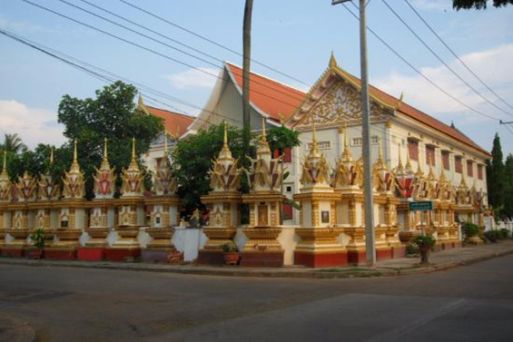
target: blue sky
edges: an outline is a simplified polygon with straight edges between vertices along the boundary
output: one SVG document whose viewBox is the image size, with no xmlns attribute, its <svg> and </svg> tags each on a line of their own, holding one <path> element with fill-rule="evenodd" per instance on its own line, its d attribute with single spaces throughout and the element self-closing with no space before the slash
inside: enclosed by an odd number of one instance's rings
<svg viewBox="0 0 513 342">
<path fill-rule="evenodd" d="M 40 4 L 110 32 L 206 71 L 201 72 L 126 44 L 31 6 L 20 0 L 0 0 L 0 27 L 36 42 L 186 101 L 200 108 L 205 103 L 215 80 L 206 73 L 217 73 L 220 62 L 210 59 L 214 66 L 190 57 L 102 21 L 56 0 L 31 0 Z M 331 6 L 331 0 L 300 0 L 292 1 L 254 0 L 252 58 L 301 80 L 304 84 L 275 73 L 253 63 L 252 70 L 304 89 L 315 82 L 327 66 L 330 53 L 334 52 L 340 66 L 359 76 L 359 55 L 358 22 L 341 6 Z M 91 96 L 105 83 L 5 37 L 0 35 L 0 133 L 19 133 L 30 147 L 39 142 L 63 143 L 62 128 L 56 121 L 56 111 L 61 97 L 65 94 L 82 98 Z M 464 61 L 496 92 L 513 104 L 513 6 L 500 9 L 489 8 L 484 11 L 453 11 L 448 0 L 409 0 L 412 4 Z M 490 149 L 494 133 L 499 132 L 505 152 L 513 153 L 512 134 L 497 122 L 471 112 L 433 88 L 371 35 L 368 35 L 370 82 L 397 96 L 403 91 L 405 101 L 447 123 L 454 121 L 456 126 L 486 149 Z M 513 116 L 505 114 L 484 101 L 449 73 L 388 10 L 381 0 L 372 0 L 368 6 L 368 25 L 424 74 L 466 104 L 487 114 L 505 120 L 513 120 Z M 197 1 L 127 0 L 133 3 L 237 51 L 242 51 L 242 18 L 244 1 L 226 0 Z M 89 1 L 221 59 L 241 64 L 241 57 L 197 38 L 135 10 L 117 0 L 103 1 Z M 440 56 L 488 99 L 512 114 L 513 109 L 498 100 L 473 78 L 434 37 L 402 0 L 388 2 Z M 167 99 L 166 103 L 190 114 L 198 112 L 197 108 L 185 106 Z M 95 12 L 99 11 L 79 0 L 65 0 Z M 149 104 L 165 107 L 146 99 Z"/>
</svg>

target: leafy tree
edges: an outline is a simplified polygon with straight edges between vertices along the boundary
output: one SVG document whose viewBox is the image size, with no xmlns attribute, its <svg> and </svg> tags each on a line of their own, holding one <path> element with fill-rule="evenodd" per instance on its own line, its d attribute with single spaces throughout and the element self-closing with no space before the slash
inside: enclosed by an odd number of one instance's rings
<svg viewBox="0 0 513 342">
<path fill-rule="evenodd" d="M 513 217 L 513 155 L 509 154 L 506 159 L 505 163 L 504 178 L 505 185 L 504 194 L 505 199 L 504 202 L 504 215 L 505 215 L 511 218 Z"/>
<path fill-rule="evenodd" d="M 78 140 L 78 155 L 79 163 L 86 177 L 86 197 L 91 198 L 93 194 L 93 182 L 92 175 L 101 162 L 103 149 L 104 137 L 109 139 L 109 160 L 111 165 L 118 172 L 129 165 L 131 158 L 131 144 L 132 138 L 136 138 L 136 145 L 137 155 L 144 153 L 148 150 L 151 143 L 163 129 L 161 119 L 141 112 L 135 106 L 135 98 L 137 91 L 134 86 L 118 81 L 114 83 L 96 91 L 96 98 L 79 99 L 68 95 L 63 96 L 58 111 L 58 121 L 65 126 L 64 135 L 71 140 L 56 157 L 65 157 L 67 168 L 71 163 L 71 146 L 74 139 Z M 149 174 L 146 174 L 146 186 L 150 181 Z M 139 162 L 141 168 L 145 170 L 144 166 Z"/>
<path fill-rule="evenodd" d="M 457 10 L 464 9 L 470 9 L 474 8 L 479 10 L 480 9 L 486 9 L 488 0 L 453 0 L 453 8 Z M 513 0 L 493 0 L 493 6 L 496 7 L 500 7 L 505 6 L 511 4 L 513 4 Z"/>
<path fill-rule="evenodd" d="M 498 136 L 497 132 L 493 141 L 492 156 L 491 161 L 487 161 L 487 174 L 488 194 L 489 202 L 499 213 L 503 210 L 504 204 L 504 171 L 503 156 L 499 134 Z"/>
<path fill-rule="evenodd" d="M 210 179 L 209 174 L 212 164 L 212 160 L 216 158 L 223 145 L 224 129 L 224 124 L 219 125 L 212 125 L 206 130 L 201 130 L 195 135 L 188 136 L 185 139 L 179 140 L 173 151 L 173 171 L 180 186 L 177 192 L 182 199 L 182 203 L 187 211 L 190 212 L 196 208 L 203 207 L 200 200 L 200 196 L 207 194 L 210 190 L 209 185 Z M 228 137 L 230 149 L 234 158 L 240 158 L 243 154 L 242 131 L 233 127 L 228 127 Z"/>
<path fill-rule="evenodd" d="M 4 150 L 8 152 L 8 153 L 12 153 L 16 154 L 21 153 L 27 150 L 27 149 L 26 145 L 22 142 L 22 139 L 18 136 L 19 135 L 15 133 L 13 134 L 5 134 L 4 137 L 4 141 L 0 146 L 0 150 Z"/>
<path fill-rule="evenodd" d="M 274 127 L 270 128 L 267 134 L 267 139 L 269 143 L 271 150 L 274 151 L 278 150 L 280 155 L 284 152 L 285 148 L 299 146 L 300 142 L 298 136 L 299 138 L 299 132 L 289 129 L 282 124 L 280 127 Z"/>
<path fill-rule="evenodd" d="M 210 191 L 209 186 L 210 179 L 209 174 L 212 164 L 212 160 L 216 158 L 223 145 L 224 125 L 212 125 L 206 130 L 200 130 L 196 135 L 192 135 L 178 142 L 173 152 L 173 171 L 180 185 L 178 190 L 178 194 L 182 199 L 182 203 L 187 211 L 190 212 L 196 208 L 203 208 L 199 197 L 206 194 Z M 298 133 L 291 130 L 283 126 L 269 129 L 267 137 L 272 150 L 282 150 L 285 148 L 299 145 Z M 246 158 L 244 157 L 243 131 L 237 128 L 228 126 L 228 133 L 229 146 L 234 158 L 239 158 L 239 162 Z M 250 155 L 255 157 L 255 146 L 250 146 Z M 247 177 L 241 177 L 241 188 L 243 187 Z"/>
</svg>

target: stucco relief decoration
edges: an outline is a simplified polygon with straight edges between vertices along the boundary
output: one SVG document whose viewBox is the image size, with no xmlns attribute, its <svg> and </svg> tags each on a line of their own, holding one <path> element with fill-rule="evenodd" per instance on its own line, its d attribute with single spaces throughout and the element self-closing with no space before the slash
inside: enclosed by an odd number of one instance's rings
<svg viewBox="0 0 513 342">
<path fill-rule="evenodd" d="M 132 139 L 132 157 L 131 162 L 128 168 L 123 170 L 121 178 L 122 178 L 122 190 L 123 196 L 138 195 L 142 195 L 143 191 L 143 176 L 138 166 L 137 161 L 135 150 L 135 139 Z"/>
<path fill-rule="evenodd" d="M 84 174 L 81 172 L 77 157 L 77 142 L 75 139 L 74 144 L 74 148 L 73 161 L 69 171 L 64 173 L 65 175 L 62 180 L 63 184 L 63 196 L 66 198 L 82 198 L 85 193 L 85 187 Z"/>
<path fill-rule="evenodd" d="M 24 171 L 23 177 L 19 177 L 16 186 L 18 192 L 18 196 L 20 200 L 26 201 L 30 201 L 35 199 L 36 195 L 36 191 L 37 185 L 36 179 L 29 175 L 27 171 Z"/>
</svg>

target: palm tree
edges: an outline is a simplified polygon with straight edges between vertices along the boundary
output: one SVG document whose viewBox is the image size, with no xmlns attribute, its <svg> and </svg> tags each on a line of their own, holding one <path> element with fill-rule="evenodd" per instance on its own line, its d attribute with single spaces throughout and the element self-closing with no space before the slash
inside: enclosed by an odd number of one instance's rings
<svg viewBox="0 0 513 342">
<path fill-rule="evenodd" d="M 18 154 L 26 150 L 28 148 L 27 147 L 22 141 L 18 134 L 14 133 L 15 134 L 5 134 L 4 141 L 1 149 L 11 153 Z"/>
</svg>

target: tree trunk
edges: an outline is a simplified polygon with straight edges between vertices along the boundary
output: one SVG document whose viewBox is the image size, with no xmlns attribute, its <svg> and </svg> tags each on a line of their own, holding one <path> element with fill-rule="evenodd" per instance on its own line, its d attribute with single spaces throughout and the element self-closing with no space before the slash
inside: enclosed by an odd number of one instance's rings
<svg viewBox="0 0 513 342">
<path fill-rule="evenodd" d="M 249 82 L 251 54 L 251 28 L 252 16 L 253 0 L 246 0 L 243 23 L 243 109 L 243 152 L 245 155 L 249 155 L 250 135 L 251 130 L 250 123 L 250 82 Z M 246 162 L 247 158 L 242 158 L 243 165 Z"/>
</svg>

